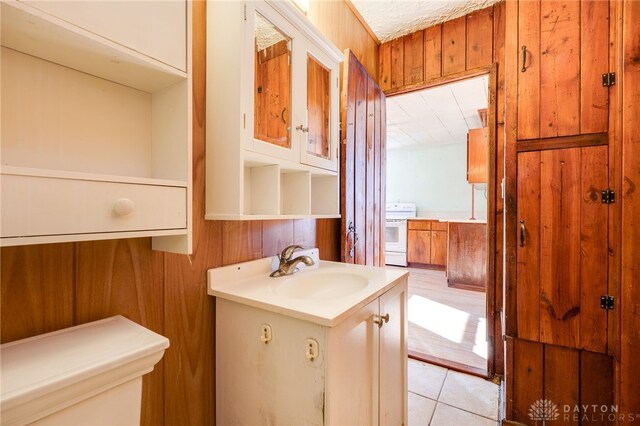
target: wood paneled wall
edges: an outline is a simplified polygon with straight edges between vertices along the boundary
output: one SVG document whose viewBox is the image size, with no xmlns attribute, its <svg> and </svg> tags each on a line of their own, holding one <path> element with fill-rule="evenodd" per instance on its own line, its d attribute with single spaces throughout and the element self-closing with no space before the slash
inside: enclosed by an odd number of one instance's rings
<svg viewBox="0 0 640 426">
<path fill-rule="evenodd" d="M 504 176 L 505 108 L 505 1 L 462 17 L 381 44 L 379 48 L 379 84 L 387 96 L 416 90 L 487 71 L 492 64 L 497 64 L 496 136 L 495 169 L 496 190 L 494 196 L 496 205 L 495 216 L 496 229 L 495 248 L 494 289 L 493 293 L 494 319 L 493 329 L 494 345 L 491 349 L 495 355 L 493 369 L 495 373 L 500 374 L 504 372 L 501 312 L 503 304 L 503 269 L 504 205 L 500 184 Z"/>
<path fill-rule="evenodd" d="M 417 89 L 443 77 L 456 76 L 466 71 L 489 66 L 494 62 L 500 62 L 494 53 L 499 50 L 502 44 L 504 23 L 503 14 L 504 4 L 498 4 L 443 23 L 381 44 L 379 50 L 379 84 L 387 95 Z"/>
<path fill-rule="evenodd" d="M 364 66 L 368 73 L 375 78 L 378 76 L 378 42 L 368 32 L 346 2 L 341 0 L 335 1 L 311 0 L 307 16 L 312 23 L 335 44 L 337 48 L 341 50 L 350 49 Z"/>
<path fill-rule="evenodd" d="M 285 246 L 295 242 L 307 246 L 318 246 L 323 259 L 339 260 L 340 220 L 224 221 L 204 221 L 205 151 L 205 102 L 206 2 L 194 2 L 194 80 L 193 165 L 194 181 L 193 210 L 194 253 L 188 256 L 152 251 L 149 238 L 1 248 L 0 252 L 1 274 L 0 324 L 3 343 L 114 315 L 122 315 L 168 337 L 171 345 L 152 373 L 145 376 L 143 387 L 143 425 L 176 424 L 206 425 L 215 423 L 214 368 L 214 300 L 206 292 L 206 271 L 211 268 L 276 254 Z M 370 37 L 356 28 L 359 22 L 350 23 L 348 37 L 341 38 L 343 45 L 369 46 Z M 337 2 L 321 2 L 319 9 L 342 10 Z M 340 20 L 325 23 L 340 37 Z"/>
<path fill-rule="evenodd" d="M 509 420 L 527 424 L 538 424 L 529 416 L 532 404 L 542 399 L 549 400 L 558 407 L 558 417 L 551 424 L 592 424 L 605 425 L 614 424 L 609 417 L 613 401 L 613 389 L 614 375 L 612 358 L 606 355 L 517 339 L 507 339 L 507 386 L 513 389 L 515 385 L 519 391 L 507 395 L 506 413 Z"/>
<path fill-rule="evenodd" d="M 620 362 L 618 374 L 620 413 L 640 413 L 640 383 L 638 379 L 637 363 L 640 350 L 640 286 L 637 281 L 640 276 L 640 124 L 640 114 L 640 33 L 637 26 L 640 21 L 640 2 L 627 0 L 622 5 L 622 20 L 616 20 L 621 24 L 622 44 L 624 48 L 621 59 L 623 88 L 620 104 L 615 104 L 621 109 L 620 122 L 614 119 L 612 125 L 621 125 L 622 151 L 622 221 L 621 225 L 622 235 L 622 272 L 620 301 L 621 321 L 620 333 L 621 337 Z"/>
</svg>

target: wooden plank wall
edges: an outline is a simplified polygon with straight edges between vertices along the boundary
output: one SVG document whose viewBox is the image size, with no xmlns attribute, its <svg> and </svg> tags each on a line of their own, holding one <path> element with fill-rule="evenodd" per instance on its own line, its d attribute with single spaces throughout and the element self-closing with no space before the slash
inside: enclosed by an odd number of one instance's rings
<svg viewBox="0 0 640 426">
<path fill-rule="evenodd" d="M 206 269 L 275 254 L 285 246 L 294 242 L 307 246 L 318 245 L 323 258 L 337 260 L 340 256 L 340 220 L 227 221 L 204 221 L 205 103 L 206 2 L 194 2 L 194 89 L 193 156 L 194 190 L 193 203 L 194 253 L 189 256 L 152 252 L 148 238 L 1 248 L 0 256 L 2 268 L 0 309 L 1 341 L 7 342 L 117 314 L 127 317 L 169 338 L 171 345 L 156 368 L 144 378 L 142 423 L 147 425 L 180 424 L 202 425 L 215 423 L 214 369 L 214 302 L 206 293 Z M 357 20 L 346 25 L 349 29 L 345 34 L 340 28 L 345 25 L 337 19 L 325 21 L 325 28 L 331 28 L 335 43 L 341 47 L 353 45 L 361 50 L 370 65 L 377 64 L 377 51 L 365 29 L 359 30 Z M 336 10 L 345 11 L 340 2 L 312 2 L 314 10 L 322 16 L 329 16 Z"/>
<path fill-rule="evenodd" d="M 379 85 L 388 96 L 419 89 L 451 79 L 463 78 L 488 67 L 493 63 L 497 63 L 497 117 L 495 162 L 496 166 L 496 213 L 495 217 L 496 229 L 494 297 L 493 303 L 495 307 L 494 326 L 495 345 L 492 349 L 495 355 L 493 370 L 500 375 L 504 370 L 501 313 L 503 302 L 503 238 L 504 206 L 500 184 L 504 176 L 505 106 L 505 1 L 462 17 L 380 44 L 379 55 Z"/>
<path fill-rule="evenodd" d="M 622 269 L 621 292 L 621 344 L 619 374 L 619 395 L 620 413 L 640 412 L 640 384 L 638 380 L 637 363 L 640 350 L 640 287 L 637 282 L 640 275 L 640 189 L 640 122 L 638 118 L 640 114 L 640 40 L 638 25 L 640 18 L 640 2 L 626 0 L 623 4 L 622 39 L 624 50 L 622 54 L 622 73 L 623 83 L 621 124 L 622 128 L 622 216 Z"/>
<path fill-rule="evenodd" d="M 378 74 L 378 46 L 379 42 L 372 37 L 346 2 L 341 1 L 310 1 L 309 10 L 307 14 L 308 19 L 330 40 L 342 51 L 349 48 L 364 66 L 368 73 L 375 78 Z"/>
<path fill-rule="evenodd" d="M 614 378 L 612 358 L 606 355 L 518 339 L 508 339 L 507 344 L 508 362 L 512 365 L 507 370 L 507 382 L 513 390 L 515 383 L 519 383 L 518 392 L 508 393 L 506 402 L 507 418 L 511 421 L 532 425 L 540 423 L 530 417 L 530 408 L 537 400 L 546 399 L 557 405 L 559 417 L 551 422 L 555 424 L 592 424 L 604 425 L 615 424 L 609 416 L 613 401 L 613 386 Z"/>
<path fill-rule="evenodd" d="M 500 62 L 496 56 L 503 46 L 504 32 L 504 4 L 501 3 L 440 24 L 381 44 L 379 48 L 379 85 L 387 95 L 399 92 L 414 90 L 445 77 L 454 77 L 466 71 L 489 66 L 494 62 Z"/>
</svg>

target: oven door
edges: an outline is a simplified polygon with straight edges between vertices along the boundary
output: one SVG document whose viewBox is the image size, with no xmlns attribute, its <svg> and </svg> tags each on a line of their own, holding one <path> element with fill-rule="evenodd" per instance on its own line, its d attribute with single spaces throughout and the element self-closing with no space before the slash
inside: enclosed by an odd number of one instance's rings
<svg viewBox="0 0 640 426">
<path fill-rule="evenodd" d="M 407 220 L 387 220 L 385 227 L 385 252 L 395 252 L 406 253 L 407 247 Z"/>
</svg>

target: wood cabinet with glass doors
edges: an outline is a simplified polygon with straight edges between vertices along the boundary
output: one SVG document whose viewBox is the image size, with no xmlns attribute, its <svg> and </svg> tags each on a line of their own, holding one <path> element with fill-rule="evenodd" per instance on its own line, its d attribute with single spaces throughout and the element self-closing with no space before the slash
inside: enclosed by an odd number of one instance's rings
<svg viewBox="0 0 640 426">
<path fill-rule="evenodd" d="M 317 217 L 339 217 L 338 142 L 338 67 L 343 55 L 290 3 L 260 0 L 244 2 L 214 2 L 208 7 L 207 106 L 207 173 L 206 218 L 231 220 Z"/>
</svg>

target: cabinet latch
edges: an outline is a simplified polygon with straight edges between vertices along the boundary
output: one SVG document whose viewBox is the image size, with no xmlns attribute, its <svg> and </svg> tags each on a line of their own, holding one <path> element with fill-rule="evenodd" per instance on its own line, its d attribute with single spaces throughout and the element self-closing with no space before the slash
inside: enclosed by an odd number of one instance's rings
<svg viewBox="0 0 640 426">
<path fill-rule="evenodd" d="M 602 85 L 605 86 L 611 86 L 615 85 L 616 79 L 615 73 L 604 73 L 606 74 L 602 74 Z"/>
<path fill-rule="evenodd" d="M 600 300 L 600 304 L 601 308 L 608 310 L 612 310 L 614 307 L 614 297 L 609 295 L 603 295 Z"/>
<path fill-rule="evenodd" d="M 602 198 L 601 199 L 603 204 L 610 204 L 615 202 L 615 191 L 614 191 L 610 189 L 606 189 L 608 190 L 603 190 L 601 193 Z"/>
</svg>

